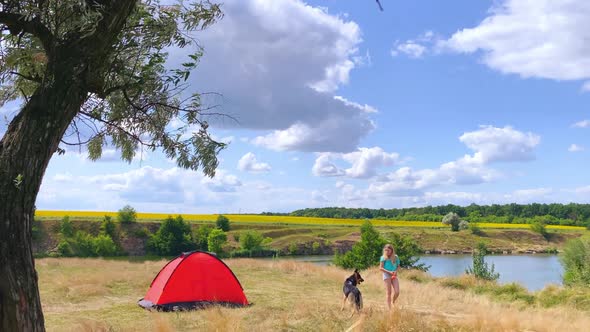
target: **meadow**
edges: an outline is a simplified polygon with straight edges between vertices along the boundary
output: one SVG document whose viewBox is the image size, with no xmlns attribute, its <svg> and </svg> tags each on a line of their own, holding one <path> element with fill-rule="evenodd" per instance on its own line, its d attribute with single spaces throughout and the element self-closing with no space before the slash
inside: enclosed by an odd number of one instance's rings
<svg viewBox="0 0 590 332">
<path fill-rule="evenodd" d="M 250 302 L 254 303 L 251 307 L 240 309 L 214 308 L 200 311 L 176 313 L 147 312 L 135 304 L 145 293 L 150 283 L 165 261 L 137 261 L 65 258 L 46 258 L 35 261 L 39 276 L 41 297 L 48 331 L 449 331 L 584 331 L 590 324 L 590 315 L 586 311 L 567 304 L 554 304 L 549 308 L 541 304 L 514 299 L 499 299 L 491 293 L 478 293 L 466 290 L 456 285 L 476 284 L 476 281 L 464 278 L 453 282 L 446 279 L 435 282 L 428 281 L 428 276 L 410 271 L 400 272 L 401 296 L 392 313 L 386 310 L 379 272 L 375 268 L 362 272 L 366 282 L 361 285 L 365 307 L 361 315 L 351 315 L 352 309 L 340 310 L 342 281 L 351 273 L 335 267 L 324 267 L 294 261 L 237 259 L 226 261 L 240 280 Z"/>
<path fill-rule="evenodd" d="M 227 216 L 233 223 L 268 224 L 303 225 L 342 226 L 359 226 L 365 221 L 362 219 L 351 219 L 281 216 L 228 214 Z M 118 214 L 114 212 L 88 211 L 58 211 L 38 210 L 35 215 L 37 218 L 46 219 L 52 219 L 61 218 L 66 215 L 78 219 L 97 220 L 102 218 L 106 215 L 114 217 Z M 374 219 L 370 221 L 375 226 L 401 227 L 422 228 L 449 228 L 438 222 L 416 221 L 405 221 Z M 530 224 L 490 223 L 478 223 L 479 228 L 490 229 L 530 229 Z M 180 214 L 186 221 L 201 222 L 215 221 L 218 215 L 214 214 Z M 154 213 L 137 213 L 138 221 L 149 221 L 162 220 L 172 214 Z M 548 225 L 547 229 L 561 230 L 582 231 L 586 229 L 580 226 Z"/>
</svg>

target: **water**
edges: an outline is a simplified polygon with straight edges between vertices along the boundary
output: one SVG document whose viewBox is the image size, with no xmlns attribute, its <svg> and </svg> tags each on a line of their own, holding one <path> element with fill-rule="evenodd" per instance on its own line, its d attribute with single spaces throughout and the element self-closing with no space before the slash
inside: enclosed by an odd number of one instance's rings
<svg viewBox="0 0 590 332">
<path fill-rule="evenodd" d="M 549 255 L 537 254 L 535 255 L 508 255 L 486 256 L 486 263 L 495 265 L 495 270 L 500 273 L 499 283 L 506 283 L 517 282 L 532 291 L 539 290 L 550 284 L 554 284 L 561 285 L 561 279 L 563 271 L 557 255 Z M 472 264 L 472 259 L 471 255 L 425 255 L 421 257 L 421 261 L 431 266 L 429 272 L 432 275 L 436 277 L 453 276 L 464 274 L 466 268 Z M 291 260 L 309 262 L 325 266 L 331 263 L 333 256 L 288 256 L 278 257 L 282 260 Z"/>
</svg>

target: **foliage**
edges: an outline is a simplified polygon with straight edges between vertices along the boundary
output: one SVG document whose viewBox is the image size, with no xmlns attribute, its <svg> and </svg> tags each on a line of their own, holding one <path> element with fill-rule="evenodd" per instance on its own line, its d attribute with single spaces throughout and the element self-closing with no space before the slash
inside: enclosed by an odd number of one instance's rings
<svg viewBox="0 0 590 332">
<path fill-rule="evenodd" d="M 206 251 L 208 250 L 208 237 L 210 233 L 214 228 L 212 226 L 208 225 L 202 225 L 197 229 L 193 235 L 194 241 L 196 245 L 196 249 Z"/>
<path fill-rule="evenodd" d="M 264 238 L 262 234 L 254 230 L 250 230 L 243 233 L 239 236 L 240 240 L 240 246 L 242 250 L 252 251 L 261 250 L 266 243 L 273 241 L 269 238 Z"/>
<path fill-rule="evenodd" d="M 356 219 L 384 219 L 414 221 L 427 221 L 440 222 L 444 216 L 451 212 L 457 213 L 459 217 L 467 219 L 470 223 L 474 222 L 499 223 L 531 223 L 535 217 L 542 217 L 549 225 L 572 225 L 583 226 L 590 222 L 590 204 L 579 204 L 575 203 L 565 204 L 540 204 L 536 203 L 525 205 L 511 203 L 503 205 L 482 205 L 472 204 L 468 206 L 446 205 L 396 209 L 341 208 L 337 207 L 313 208 L 293 211 L 290 216 Z M 266 212 L 265 215 L 283 215 Z"/>
<path fill-rule="evenodd" d="M 297 243 L 291 243 L 288 248 L 288 253 L 291 255 L 296 255 L 299 249 Z"/>
<path fill-rule="evenodd" d="M 72 237 L 74 234 L 73 224 L 72 223 L 69 216 L 64 216 L 61 221 L 59 227 L 59 233 L 64 237 Z"/>
<path fill-rule="evenodd" d="M 59 255 L 68 257 L 95 257 L 99 256 L 104 257 L 116 256 L 121 253 L 118 247 L 111 237 L 106 234 L 100 234 L 95 237 L 83 231 L 78 231 L 71 237 L 62 238 L 58 244 L 57 251 Z"/>
<path fill-rule="evenodd" d="M 467 221 L 463 220 L 461 220 L 459 224 L 459 230 L 465 230 L 469 228 L 469 223 Z"/>
<path fill-rule="evenodd" d="M 196 246 L 193 240 L 190 225 L 184 222 L 183 218 L 180 215 L 175 218 L 169 216 L 161 225 L 157 232 L 148 239 L 147 248 L 148 252 L 159 255 L 171 256 L 179 254 L 186 251 L 194 250 Z"/>
<path fill-rule="evenodd" d="M 470 222 L 469 224 L 469 228 L 472 234 L 477 235 L 482 235 L 483 233 L 481 229 L 478 224 L 479 223 L 474 222 Z"/>
<path fill-rule="evenodd" d="M 500 276 L 499 273 L 496 273 L 494 263 L 490 266 L 485 261 L 485 257 L 488 253 L 487 246 L 483 243 L 479 243 L 477 249 L 473 253 L 473 266 L 466 269 L 466 273 L 470 275 L 474 275 L 476 278 L 493 281 L 497 280 Z"/>
<path fill-rule="evenodd" d="M 230 220 L 226 217 L 223 215 L 219 215 L 217 218 L 216 223 L 216 227 L 224 231 L 224 232 L 228 232 L 230 229 Z"/>
<path fill-rule="evenodd" d="M 136 221 L 137 219 L 137 213 L 134 208 L 129 205 L 126 205 L 118 211 L 117 218 L 117 220 L 121 223 L 131 223 Z"/>
<path fill-rule="evenodd" d="M 421 254 L 422 250 L 413 238 L 409 236 L 402 236 L 395 233 L 386 241 L 391 244 L 395 249 L 396 253 L 400 260 L 401 267 L 416 269 L 422 271 L 427 271 L 431 267 L 419 262 L 420 258 L 418 256 Z"/>
<path fill-rule="evenodd" d="M 208 236 L 208 251 L 213 252 L 219 255 L 223 254 L 223 247 L 227 241 L 227 236 L 226 234 L 223 230 L 219 229 L 214 229 L 212 230 L 211 230 Z"/>
<path fill-rule="evenodd" d="M 530 227 L 532 231 L 541 235 L 545 238 L 548 238 L 549 235 L 546 229 L 546 226 L 544 222 L 538 221 L 533 221 L 535 222 L 531 223 Z"/>
<path fill-rule="evenodd" d="M 460 225 L 461 221 L 462 221 L 457 213 L 453 212 L 450 212 L 442 218 L 442 223 L 446 225 L 450 225 L 453 232 L 456 232 L 460 230 Z"/>
<path fill-rule="evenodd" d="M 581 238 L 573 239 L 567 242 L 560 260 L 565 270 L 563 277 L 564 283 L 569 286 L 575 285 L 590 286 L 590 238 L 586 237 L 587 238 Z"/>
<path fill-rule="evenodd" d="M 117 238 L 116 231 L 116 226 L 111 217 L 109 216 L 105 216 L 101 224 L 100 231 L 103 234 L 105 234 L 109 236 L 113 239 Z"/>
<path fill-rule="evenodd" d="M 312 245 L 312 252 L 315 254 L 319 253 L 321 246 L 319 242 L 313 242 Z"/>
<path fill-rule="evenodd" d="M 150 236 L 151 235 L 149 230 L 145 227 L 141 227 L 137 229 L 133 232 L 133 233 L 135 237 L 145 239 L 145 238 L 149 238 Z"/>
<path fill-rule="evenodd" d="M 373 226 L 370 221 L 366 220 L 361 227 L 361 240 L 352 246 L 352 250 L 349 251 L 342 255 L 336 255 L 334 261 L 335 265 L 348 269 L 364 269 L 378 264 L 380 258 L 382 254 L 382 249 L 385 244 L 384 240 Z"/>
</svg>

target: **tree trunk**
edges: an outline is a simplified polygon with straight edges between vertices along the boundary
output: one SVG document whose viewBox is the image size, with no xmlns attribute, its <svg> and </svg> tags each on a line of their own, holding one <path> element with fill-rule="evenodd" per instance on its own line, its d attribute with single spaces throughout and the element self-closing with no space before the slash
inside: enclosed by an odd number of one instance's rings
<svg viewBox="0 0 590 332">
<path fill-rule="evenodd" d="M 74 80 L 81 75 L 75 75 L 70 68 L 54 79 L 52 85 L 40 87 L 21 111 L 12 121 L 0 143 L 0 331 L 44 331 L 44 322 L 40 301 L 31 243 L 31 226 L 34 214 L 35 201 L 46 169 L 51 157 L 56 150 L 65 131 L 87 97 L 82 82 Z"/>
</svg>

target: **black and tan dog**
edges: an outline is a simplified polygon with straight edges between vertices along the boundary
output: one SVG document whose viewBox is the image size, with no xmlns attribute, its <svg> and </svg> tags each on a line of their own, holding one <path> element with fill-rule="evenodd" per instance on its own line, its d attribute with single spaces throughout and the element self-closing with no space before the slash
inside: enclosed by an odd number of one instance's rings
<svg viewBox="0 0 590 332">
<path fill-rule="evenodd" d="M 363 304 L 362 299 L 362 295 L 360 291 L 357 286 L 364 281 L 364 280 L 357 269 L 355 269 L 353 274 L 345 280 L 343 287 L 344 296 L 341 310 L 343 310 L 345 305 L 346 301 L 352 293 L 351 301 L 352 301 L 357 312 L 361 311 Z"/>
</svg>

